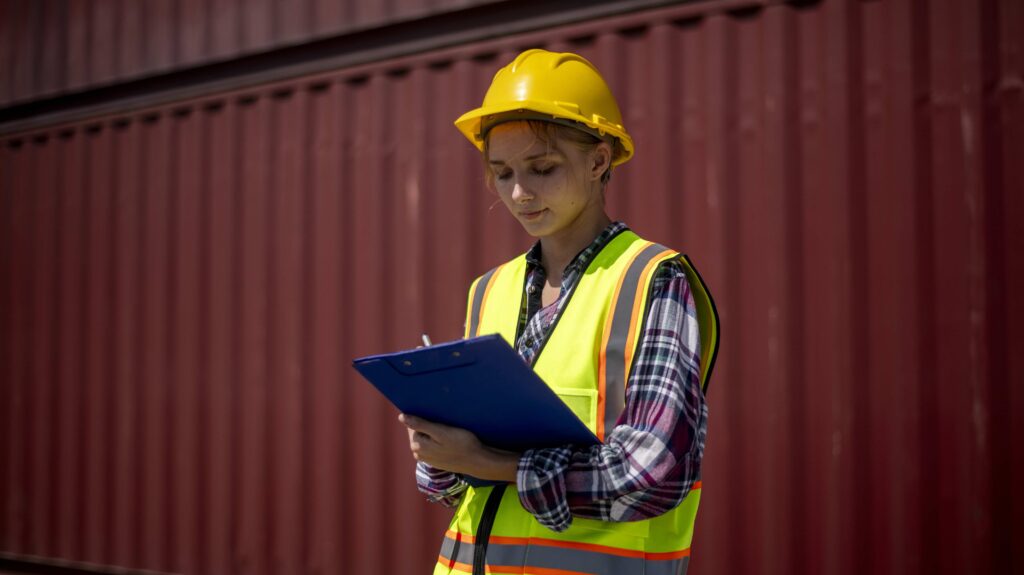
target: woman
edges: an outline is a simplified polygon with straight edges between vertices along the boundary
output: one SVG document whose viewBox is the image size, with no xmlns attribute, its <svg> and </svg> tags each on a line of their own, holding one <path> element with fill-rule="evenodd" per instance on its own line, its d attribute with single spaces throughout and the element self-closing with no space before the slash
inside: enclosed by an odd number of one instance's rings
<svg viewBox="0 0 1024 575">
<path fill-rule="evenodd" d="M 578 55 L 529 49 L 497 73 L 481 107 L 462 115 L 455 124 L 483 153 L 488 181 L 514 217 L 539 241 L 525 254 L 479 277 L 470 288 L 466 336 L 501 333 L 603 442 L 593 447 L 566 446 L 513 453 L 487 447 L 470 432 L 403 415 L 417 463 L 417 485 L 433 501 L 458 508 L 445 538 L 434 573 L 531 573 L 557 568 L 559 573 L 682 573 L 686 568 L 700 491 L 700 466 L 708 420 L 701 383 L 706 382 L 717 344 L 717 326 L 711 301 L 688 261 L 678 253 L 642 239 L 605 213 L 605 192 L 613 168 L 629 160 L 634 148 L 612 94 L 594 66 Z M 463 475 L 494 481 L 500 485 L 476 488 L 466 484 Z"/>
</svg>

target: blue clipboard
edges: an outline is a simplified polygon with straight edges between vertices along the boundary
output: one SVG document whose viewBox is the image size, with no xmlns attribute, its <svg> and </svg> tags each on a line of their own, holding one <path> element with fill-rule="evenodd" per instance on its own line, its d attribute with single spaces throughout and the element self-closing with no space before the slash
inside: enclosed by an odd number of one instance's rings
<svg viewBox="0 0 1024 575">
<path fill-rule="evenodd" d="M 354 360 L 353 366 L 393 404 L 403 413 L 471 431 L 485 444 L 500 449 L 515 451 L 573 444 L 582 446 L 597 445 L 600 441 L 554 392 L 499 335 L 488 335 L 402 352 L 370 356 Z"/>
</svg>

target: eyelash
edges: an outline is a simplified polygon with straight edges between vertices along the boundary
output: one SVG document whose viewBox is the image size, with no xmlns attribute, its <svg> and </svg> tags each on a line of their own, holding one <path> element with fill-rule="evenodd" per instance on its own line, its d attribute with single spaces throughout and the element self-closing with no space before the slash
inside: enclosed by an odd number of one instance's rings
<svg viewBox="0 0 1024 575">
<path fill-rule="evenodd" d="M 539 169 L 535 168 L 531 170 L 535 175 L 540 176 L 546 176 L 551 174 L 558 166 L 553 165 L 547 168 Z M 505 180 L 511 177 L 512 172 L 510 170 L 508 171 L 500 172 L 495 174 L 495 178 L 498 180 Z"/>
</svg>

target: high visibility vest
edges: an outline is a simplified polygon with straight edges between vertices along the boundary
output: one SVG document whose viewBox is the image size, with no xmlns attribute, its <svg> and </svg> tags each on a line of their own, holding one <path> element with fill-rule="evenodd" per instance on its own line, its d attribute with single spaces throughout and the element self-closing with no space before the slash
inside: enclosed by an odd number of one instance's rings
<svg viewBox="0 0 1024 575">
<path fill-rule="evenodd" d="M 697 306 L 702 345 L 701 376 L 705 390 L 717 348 L 717 316 L 705 286 L 687 258 L 674 251 L 644 240 L 628 229 L 617 235 L 596 255 L 570 295 L 568 303 L 535 360 L 534 369 L 601 440 L 613 428 L 624 406 L 625 389 L 645 319 L 651 283 L 659 264 L 675 258 L 683 264 Z M 494 575 L 513 574 L 579 573 L 617 575 L 635 573 L 675 575 L 686 571 L 701 488 L 699 481 L 677 507 L 656 518 L 631 522 L 610 522 L 574 517 L 569 529 L 557 533 L 543 526 L 521 506 L 515 487 L 468 487 L 446 533 L 434 574 L 472 574 L 475 557 L 486 564 L 486 573 Z M 523 255 L 479 277 L 470 288 L 465 336 L 499 333 L 514 347 L 527 266 Z"/>
</svg>

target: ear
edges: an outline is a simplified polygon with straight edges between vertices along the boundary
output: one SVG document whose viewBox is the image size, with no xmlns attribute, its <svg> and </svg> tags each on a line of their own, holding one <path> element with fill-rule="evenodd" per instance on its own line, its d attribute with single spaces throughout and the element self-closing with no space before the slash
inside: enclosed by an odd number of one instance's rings
<svg viewBox="0 0 1024 575">
<path fill-rule="evenodd" d="M 588 172 L 590 179 L 600 179 L 610 166 L 612 159 L 612 152 L 611 147 L 607 142 L 602 142 L 593 149 L 590 155 L 588 168 Z"/>
</svg>

